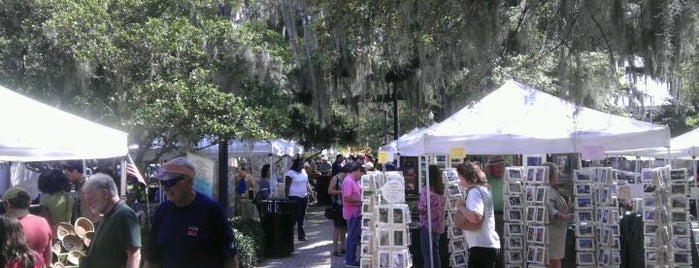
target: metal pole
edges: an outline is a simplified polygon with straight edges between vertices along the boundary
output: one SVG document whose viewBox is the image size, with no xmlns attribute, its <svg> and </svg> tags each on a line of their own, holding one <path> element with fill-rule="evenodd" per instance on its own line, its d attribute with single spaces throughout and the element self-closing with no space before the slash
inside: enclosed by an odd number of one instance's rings
<svg viewBox="0 0 699 268">
<path fill-rule="evenodd" d="M 393 83 L 393 91 L 392 98 L 393 110 L 394 132 L 393 134 L 394 140 L 398 140 L 399 136 L 399 131 L 398 110 L 398 106 L 397 91 L 397 87 L 395 83 Z"/>
<path fill-rule="evenodd" d="M 229 185 L 228 170 L 228 139 L 223 139 L 218 143 L 219 175 L 219 198 L 219 202 L 224 211 L 224 215 L 227 219 L 229 212 L 228 189 Z"/>
</svg>

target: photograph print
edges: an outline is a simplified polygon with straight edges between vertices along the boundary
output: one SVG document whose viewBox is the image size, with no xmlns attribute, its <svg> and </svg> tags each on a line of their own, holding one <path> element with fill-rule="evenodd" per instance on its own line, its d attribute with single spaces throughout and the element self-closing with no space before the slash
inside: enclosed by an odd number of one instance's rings
<svg viewBox="0 0 699 268">
<path fill-rule="evenodd" d="M 577 209 L 592 209 L 592 198 L 588 196 L 581 196 L 579 197 L 575 197 L 575 204 Z"/>
<path fill-rule="evenodd" d="M 506 245 L 508 249 L 522 249 L 523 247 L 523 237 L 521 236 L 512 236 L 507 238 Z"/>
<path fill-rule="evenodd" d="M 591 210 L 579 210 L 575 211 L 575 219 L 579 222 L 591 222 L 593 219 L 593 211 Z"/>
<path fill-rule="evenodd" d="M 546 199 L 546 188 L 545 186 L 541 186 L 536 188 L 536 193 L 535 202 L 541 204 L 543 204 Z"/>
<path fill-rule="evenodd" d="M 592 192 L 591 188 L 592 188 L 591 184 L 587 183 L 575 183 L 574 186 L 574 193 L 576 196 L 580 196 L 585 195 L 583 196 L 588 196 L 592 194 Z"/>
<path fill-rule="evenodd" d="M 516 209 L 513 209 L 509 211 L 507 211 L 506 218 L 507 216 L 506 220 L 511 221 L 522 221 L 523 217 L 522 216 L 522 209 L 520 208 Z"/>
<path fill-rule="evenodd" d="M 576 250 L 579 251 L 594 251 L 595 247 L 594 246 L 594 239 L 592 238 L 576 238 Z"/>
<path fill-rule="evenodd" d="M 508 179 L 513 180 L 522 180 L 522 168 L 520 167 L 506 167 L 508 178 Z"/>
</svg>

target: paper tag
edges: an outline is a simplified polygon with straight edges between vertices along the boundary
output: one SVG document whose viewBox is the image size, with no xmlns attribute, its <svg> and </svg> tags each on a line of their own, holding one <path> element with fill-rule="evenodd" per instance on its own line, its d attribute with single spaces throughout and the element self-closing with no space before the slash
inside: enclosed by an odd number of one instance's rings
<svg viewBox="0 0 699 268">
<path fill-rule="evenodd" d="M 405 203 L 405 184 L 398 181 L 387 181 L 381 189 L 381 194 L 385 201 L 390 204 Z"/>
<path fill-rule="evenodd" d="M 378 154 L 378 163 L 385 164 L 383 163 L 388 163 L 393 161 L 393 156 L 390 152 L 386 151 L 379 151 Z"/>
<path fill-rule="evenodd" d="M 584 160 L 602 160 L 606 158 L 605 150 L 603 146 L 583 146 L 582 149 L 581 154 L 581 158 Z"/>
<path fill-rule="evenodd" d="M 466 148 L 464 147 L 455 147 L 450 149 L 450 158 L 453 159 L 461 159 L 465 157 L 466 157 Z"/>
</svg>

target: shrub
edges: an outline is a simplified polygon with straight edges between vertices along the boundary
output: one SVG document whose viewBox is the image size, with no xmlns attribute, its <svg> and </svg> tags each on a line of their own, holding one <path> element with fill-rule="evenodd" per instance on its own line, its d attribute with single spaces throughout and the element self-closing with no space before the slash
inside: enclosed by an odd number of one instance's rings
<svg viewBox="0 0 699 268">
<path fill-rule="evenodd" d="M 258 260 L 262 259 L 264 254 L 264 232 L 261 223 L 257 220 L 251 218 L 241 217 L 235 217 L 230 219 L 231 225 L 234 229 L 239 248 L 239 257 L 242 264 L 247 264 L 242 258 L 248 258 L 249 264 L 252 265 L 256 264 Z M 241 238 L 239 240 L 238 238 L 240 234 Z M 250 251 L 244 253 L 241 251 Z M 243 254 L 248 254 L 247 256 L 243 256 Z M 244 267 L 252 267 L 247 265 Z"/>
</svg>

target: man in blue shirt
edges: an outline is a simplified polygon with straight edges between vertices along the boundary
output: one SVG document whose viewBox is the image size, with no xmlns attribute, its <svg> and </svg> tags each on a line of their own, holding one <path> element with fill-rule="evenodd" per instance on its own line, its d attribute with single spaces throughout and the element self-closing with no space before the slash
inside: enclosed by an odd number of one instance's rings
<svg viewBox="0 0 699 268">
<path fill-rule="evenodd" d="M 166 267 L 170 268 L 187 267 L 224 267 L 229 268 L 238 267 L 237 254 L 237 244 L 231 227 L 218 203 L 207 196 L 197 192 L 193 188 L 193 182 L 195 175 L 195 167 L 186 157 L 180 157 L 171 160 L 164 164 L 161 171 L 155 177 L 160 180 L 162 189 L 168 199 L 157 208 L 153 218 L 146 259 L 146 267 Z"/>
</svg>

